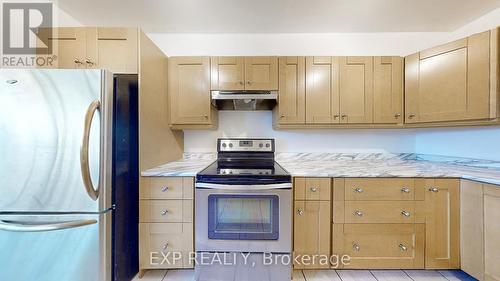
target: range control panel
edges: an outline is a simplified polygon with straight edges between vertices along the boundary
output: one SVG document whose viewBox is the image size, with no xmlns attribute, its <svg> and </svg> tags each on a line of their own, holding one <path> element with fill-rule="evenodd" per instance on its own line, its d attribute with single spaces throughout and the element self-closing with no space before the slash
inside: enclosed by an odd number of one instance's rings
<svg viewBox="0 0 500 281">
<path fill-rule="evenodd" d="M 221 152 L 274 152 L 274 139 L 218 139 L 218 151 Z"/>
</svg>

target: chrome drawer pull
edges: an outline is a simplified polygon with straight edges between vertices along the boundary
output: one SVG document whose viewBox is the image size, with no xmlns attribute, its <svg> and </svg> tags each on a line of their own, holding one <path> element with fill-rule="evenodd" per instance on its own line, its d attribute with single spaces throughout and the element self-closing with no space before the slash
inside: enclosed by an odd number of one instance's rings
<svg viewBox="0 0 500 281">
<path fill-rule="evenodd" d="M 356 215 L 360 217 L 362 217 L 363 216 L 363 212 L 359 210 L 357 210 L 353 213 Z"/>
<path fill-rule="evenodd" d="M 318 190 L 317 187 L 312 187 L 310 189 L 312 192 L 316 192 Z"/>
<path fill-rule="evenodd" d="M 360 250 L 360 246 L 358 244 L 354 243 L 353 246 L 353 250 L 357 252 L 361 251 Z"/>
<path fill-rule="evenodd" d="M 165 191 L 169 190 L 169 187 L 167 186 L 165 186 L 161 188 L 162 193 L 163 192 L 167 192 Z"/>
<path fill-rule="evenodd" d="M 162 248 L 164 250 L 166 250 L 168 248 L 169 244 L 170 243 L 166 242 L 165 243 Z"/>
<path fill-rule="evenodd" d="M 298 209 L 297 213 L 300 217 L 301 216 L 304 214 L 303 210 L 299 209 Z"/>
<path fill-rule="evenodd" d="M 406 193 L 410 193 L 410 189 L 406 187 L 403 187 L 401 190 L 401 192 Z"/>
<path fill-rule="evenodd" d="M 399 244 L 399 247 L 402 252 L 403 252 L 407 251 L 407 247 L 404 245 L 403 244 Z"/>
<path fill-rule="evenodd" d="M 358 193 L 362 193 L 363 191 L 363 189 L 361 188 L 356 188 L 355 187 L 354 192 Z"/>
<path fill-rule="evenodd" d="M 408 212 L 404 210 L 400 212 L 402 213 L 401 214 L 406 217 L 410 217 L 411 214 Z"/>
<path fill-rule="evenodd" d="M 162 211 L 161 214 L 163 216 L 165 216 L 168 212 L 168 210 L 166 209 Z"/>
<path fill-rule="evenodd" d="M 435 187 L 433 187 L 429 188 L 429 191 L 432 192 L 436 193 L 439 192 L 439 189 Z"/>
</svg>

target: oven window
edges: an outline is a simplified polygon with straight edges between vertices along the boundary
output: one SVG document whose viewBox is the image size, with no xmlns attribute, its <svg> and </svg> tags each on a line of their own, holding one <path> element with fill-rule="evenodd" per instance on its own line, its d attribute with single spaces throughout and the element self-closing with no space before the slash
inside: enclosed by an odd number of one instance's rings
<svg viewBox="0 0 500 281">
<path fill-rule="evenodd" d="M 278 240 L 279 234 L 279 197 L 276 195 L 240 195 L 218 194 L 213 194 L 208 196 L 208 207 L 209 211 L 208 222 L 209 227 L 208 232 L 209 239 L 246 240 Z"/>
</svg>

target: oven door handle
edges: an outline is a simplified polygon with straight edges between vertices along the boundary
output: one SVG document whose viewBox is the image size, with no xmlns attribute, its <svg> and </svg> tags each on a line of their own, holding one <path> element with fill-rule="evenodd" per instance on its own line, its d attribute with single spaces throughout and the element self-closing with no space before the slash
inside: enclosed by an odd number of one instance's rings
<svg viewBox="0 0 500 281">
<path fill-rule="evenodd" d="M 196 183 L 196 188 L 207 189 L 222 190 L 245 191 L 266 190 L 285 189 L 289 189 L 293 188 L 291 183 L 268 184 L 264 185 L 237 185 L 223 184 L 201 183 Z"/>
</svg>

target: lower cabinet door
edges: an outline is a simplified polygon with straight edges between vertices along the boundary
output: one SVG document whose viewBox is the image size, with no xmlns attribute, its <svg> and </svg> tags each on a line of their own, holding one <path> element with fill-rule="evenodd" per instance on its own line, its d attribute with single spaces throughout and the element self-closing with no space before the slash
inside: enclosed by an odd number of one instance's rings
<svg viewBox="0 0 500 281">
<path fill-rule="evenodd" d="M 181 268 L 190 268 L 194 266 L 189 263 L 189 256 L 193 249 L 193 223 L 140 223 L 139 228 L 140 244 L 139 242 L 140 260 L 140 269 L 158 269 Z"/>
<path fill-rule="evenodd" d="M 424 268 L 424 244 L 425 228 L 424 224 L 333 224 L 332 247 L 332 255 L 339 257 L 339 261 L 345 255 L 350 256 L 350 261 L 344 264 L 339 263 L 337 268 L 368 269 L 418 269 Z"/>
<path fill-rule="evenodd" d="M 330 267 L 329 262 L 324 262 L 324 257 L 328 258 L 330 254 L 330 225 L 331 221 L 330 216 L 331 214 L 329 201 L 295 201 L 294 230 L 294 256 L 301 256 L 296 260 L 301 261 L 294 264 L 294 268 L 299 269 L 326 268 Z"/>
<path fill-rule="evenodd" d="M 425 179 L 418 180 L 418 184 L 425 183 L 426 234 L 425 267 L 428 269 L 456 269 L 460 268 L 460 201 L 459 180 L 453 179 Z"/>
<path fill-rule="evenodd" d="M 484 185 L 484 230 L 485 236 L 484 238 L 485 268 L 484 280 L 489 281 L 500 281 L 500 207 L 500 186 Z"/>
</svg>

